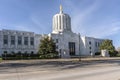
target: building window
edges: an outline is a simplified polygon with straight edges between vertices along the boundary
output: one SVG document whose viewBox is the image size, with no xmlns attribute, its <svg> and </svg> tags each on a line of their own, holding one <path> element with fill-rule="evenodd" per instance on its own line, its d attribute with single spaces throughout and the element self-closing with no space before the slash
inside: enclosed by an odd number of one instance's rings
<svg viewBox="0 0 120 80">
<path fill-rule="evenodd" d="M 60 23 L 59 27 L 61 30 L 61 16 L 59 16 L 59 20 L 60 22 L 59 25 Z"/>
<path fill-rule="evenodd" d="M 24 45 L 28 45 L 28 37 L 24 37 Z"/>
<path fill-rule="evenodd" d="M 91 47 L 88 48 L 91 50 Z"/>
<path fill-rule="evenodd" d="M 30 37 L 30 45 L 34 45 L 34 37 Z"/>
<path fill-rule="evenodd" d="M 95 46 L 97 47 L 97 42 L 95 42 Z"/>
<path fill-rule="evenodd" d="M 58 30 L 58 16 L 56 16 L 56 24 Z"/>
<path fill-rule="evenodd" d="M 56 39 L 56 43 L 58 43 L 58 39 Z"/>
<path fill-rule="evenodd" d="M 91 41 L 89 41 L 89 45 L 91 45 Z"/>
<path fill-rule="evenodd" d="M 34 54 L 33 50 L 32 52 L 31 50 L 31 54 Z"/>
<path fill-rule="evenodd" d="M 12 51 L 10 52 L 13 54 L 16 52 Z"/>
<path fill-rule="evenodd" d="M 18 54 L 21 54 L 21 51 L 18 51 Z"/>
<path fill-rule="evenodd" d="M 58 49 L 58 45 L 56 45 L 56 49 Z"/>
<path fill-rule="evenodd" d="M 65 29 L 69 28 L 68 27 L 68 19 L 66 15 L 65 19 L 66 17 L 66 25 Z"/>
<path fill-rule="evenodd" d="M 11 45 L 15 45 L 15 36 L 11 36 Z"/>
<path fill-rule="evenodd" d="M 26 54 L 29 52 L 25 51 L 25 55 Z"/>
<path fill-rule="evenodd" d="M 7 51 L 4 51 L 4 54 L 7 54 Z"/>
<path fill-rule="evenodd" d="M 3 38 L 3 42 L 4 44 L 8 44 L 8 35 L 4 35 Z"/>
<path fill-rule="evenodd" d="M 98 41 L 98 46 L 99 48 L 100 44 Z"/>
<path fill-rule="evenodd" d="M 91 55 L 91 50 L 90 53 Z"/>
<path fill-rule="evenodd" d="M 60 48 L 59 53 L 61 53 L 61 49 Z"/>
<path fill-rule="evenodd" d="M 18 45 L 22 45 L 22 36 L 18 36 Z"/>
</svg>

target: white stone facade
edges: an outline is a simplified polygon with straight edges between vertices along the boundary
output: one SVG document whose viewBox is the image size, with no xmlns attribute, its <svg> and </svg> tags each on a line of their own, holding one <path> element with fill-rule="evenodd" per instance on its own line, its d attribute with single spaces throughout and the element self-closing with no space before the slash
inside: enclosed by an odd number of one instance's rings
<svg viewBox="0 0 120 80">
<path fill-rule="evenodd" d="M 68 14 L 64 14 L 62 10 L 62 6 L 60 6 L 60 13 L 53 16 L 53 29 L 52 33 L 57 33 L 65 31 L 71 31 L 71 19 L 69 15 Z"/>
<path fill-rule="evenodd" d="M 54 15 L 53 18 L 53 29 L 52 33 L 51 33 L 47 35 L 36 34 L 33 32 L 18 31 L 12 30 L 1 30 L 0 33 L 0 54 L 4 54 L 7 50 L 7 53 L 13 53 L 11 52 L 19 53 L 17 52 L 26 53 L 24 52 L 31 53 L 37 53 L 38 51 L 39 46 L 40 42 L 40 39 L 45 36 L 49 36 L 53 38 L 56 44 L 56 49 L 59 53 L 59 56 L 63 58 L 68 58 L 72 56 L 77 56 L 81 55 L 88 56 L 93 55 L 97 52 L 100 52 L 99 47 L 100 44 L 102 43 L 103 39 L 99 39 L 90 37 L 83 36 L 85 37 L 80 36 L 80 34 L 73 33 L 71 29 L 71 19 L 69 15 L 64 13 L 63 14 L 62 6 L 60 6 L 60 13 Z M 22 41 L 20 45 L 18 44 L 19 42 L 18 37 L 20 36 L 22 37 Z M 7 41 L 8 41 L 6 45 L 4 38 L 6 34 L 8 36 Z M 31 43 L 31 38 L 34 41 L 32 42 Z M 14 43 L 14 45 L 12 44 L 10 43 Z"/>
<path fill-rule="evenodd" d="M 1 54 L 8 53 L 37 53 L 38 49 L 38 48 L 40 41 L 39 41 L 42 36 L 38 34 L 34 34 L 33 32 L 17 31 L 13 30 L 4 30 L 0 31 L 0 52 Z M 7 39 L 5 41 L 5 35 Z"/>
</svg>

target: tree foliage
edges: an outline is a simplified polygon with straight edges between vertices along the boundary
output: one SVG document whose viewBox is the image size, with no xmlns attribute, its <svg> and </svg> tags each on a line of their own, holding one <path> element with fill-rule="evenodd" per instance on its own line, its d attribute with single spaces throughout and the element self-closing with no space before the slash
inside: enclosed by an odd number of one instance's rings
<svg viewBox="0 0 120 80">
<path fill-rule="evenodd" d="M 110 55 L 110 56 L 114 56 L 116 51 L 115 52 L 115 47 L 113 45 L 112 40 L 107 40 L 109 39 L 105 40 L 101 43 L 100 47 L 100 51 L 101 50 L 107 49 L 109 51 Z"/>
<path fill-rule="evenodd" d="M 120 53 L 120 47 L 117 48 L 118 53 Z"/>
<path fill-rule="evenodd" d="M 44 37 L 44 38 L 40 40 L 39 52 L 40 56 L 40 57 L 45 58 L 53 58 L 57 56 L 58 54 L 58 52 L 56 50 L 56 45 L 52 38 L 46 37 Z"/>
</svg>

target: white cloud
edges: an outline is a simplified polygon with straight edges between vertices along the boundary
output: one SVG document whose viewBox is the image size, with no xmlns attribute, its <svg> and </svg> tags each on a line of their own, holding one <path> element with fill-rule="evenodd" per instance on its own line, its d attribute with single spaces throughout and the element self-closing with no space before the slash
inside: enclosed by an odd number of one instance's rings
<svg viewBox="0 0 120 80">
<path fill-rule="evenodd" d="M 36 32 L 37 31 L 39 30 L 39 34 L 41 31 L 41 33 L 45 33 L 47 31 L 46 26 L 46 24 L 42 24 L 46 22 L 42 22 L 45 20 L 40 20 L 43 18 L 40 18 L 40 17 L 36 15 L 33 15 L 30 17 L 33 24 L 37 26 L 34 27 Z"/>
<path fill-rule="evenodd" d="M 109 36 L 114 35 L 118 33 L 119 33 L 120 29 L 120 22 L 110 22 L 112 23 L 100 24 L 102 25 L 95 27 L 97 28 L 94 28 L 92 33 L 90 35 L 94 36 L 95 37 L 100 37 L 100 38 Z"/>
<path fill-rule="evenodd" d="M 105 19 L 100 21 L 99 19 L 99 23 L 98 23 L 93 26 L 92 27 L 90 23 L 87 23 L 87 21 L 91 15 L 93 15 L 95 11 L 99 10 L 99 9 L 101 6 L 101 2 L 97 0 L 93 0 L 95 1 L 90 5 L 89 6 L 84 3 L 84 5 L 86 5 L 84 9 L 85 10 L 80 10 L 80 8 L 71 1 L 68 2 L 67 0 L 65 4 L 69 6 L 71 6 L 72 10 L 72 17 L 71 15 L 72 21 L 72 27 L 73 31 L 78 33 L 79 32 L 83 35 L 94 37 L 102 38 L 105 37 L 119 33 L 120 29 L 120 23 L 118 20 L 117 22 L 115 18 L 113 22 L 113 18 L 110 19 L 106 18 Z M 87 26 L 85 25 L 83 24 L 87 24 Z M 82 5 L 81 7 L 83 8 Z"/>
<path fill-rule="evenodd" d="M 84 25 L 83 25 L 86 21 L 86 20 L 90 15 L 91 14 L 96 10 L 97 10 L 97 9 L 99 6 L 99 2 L 95 0 L 95 2 L 86 8 L 84 8 L 86 9 L 82 11 L 79 9 L 80 8 L 75 5 L 71 3 L 68 5 L 70 5 L 74 8 L 72 14 L 73 14 L 72 17 L 72 25 L 73 31 L 83 33 L 81 34 L 86 34 L 86 29 Z"/>
</svg>

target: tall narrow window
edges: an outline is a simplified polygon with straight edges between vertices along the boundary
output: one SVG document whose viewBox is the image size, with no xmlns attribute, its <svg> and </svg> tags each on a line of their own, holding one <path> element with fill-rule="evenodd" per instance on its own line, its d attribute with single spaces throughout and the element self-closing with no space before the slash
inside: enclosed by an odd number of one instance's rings
<svg viewBox="0 0 120 80">
<path fill-rule="evenodd" d="M 57 31 L 58 29 L 58 16 L 56 16 L 56 25 L 57 23 L 56 27 L 57 25 Z"/>
<path fill-rule="evenodd" d="M 18 45 L 22 45 L 22 36 L 18 36 Z"/>
<path fill-rule="evenodd" d="M 89 45 L 91 45 L 91 41 L 89 41 Z"/>
<path fill-rule="evenodd" d="M 28 37 L 24 37 L 24 45 L 28 45 Z"/>
<path fill-rule="evenodd" d="M 66 25 L 65 29 L 69 28 L 68 27 L 67 21 L 68 22 L 67 16 L 65 17 L 66 19 Z"/>
<path fill-rule="evenodd" d="M 4 35 L 3 38 L 3 44 L 8 44 L 8 35 Z"/>
<path fill-rule="evenodd" d="M 91 50 L 91 47 L 88 48 Z"/>
<path fill-rule="evenodd" d="M 11 36 L 11 45 L 15 45 L 15 36 Z"/>
<path fill-rule="evenodd" d="M 58 39 L 56 39 L 56 43 L 58 43 Z"/>
<path fill-rule="evenodd" d="M 97 47 L 97 42 L 95 42 L 95 46 Z"/>
<path fill-rule="evenodd" d="M 58 45 L 56 45 L 56 49 L 58 49 Z"/>
<path fill-rule="evenodd" d="M 34 45 L 34 37 L 30 37 L 30 45 Z"/>
<path fill-rule="evenodd" d="M 98 46 L 99 48 L 100 44 L 98 41 Z"/>
<path fill-rule="evenodd" d="M 59 27 L 61 30 L 61 16 L 59 16 L 59 23 L 60 21 L 59 25 L 60 23 Z"/>
</svg>

